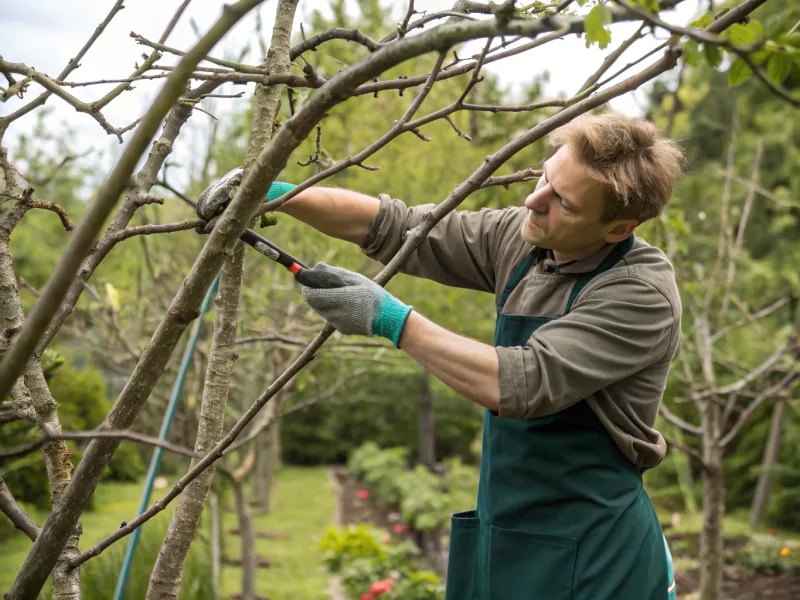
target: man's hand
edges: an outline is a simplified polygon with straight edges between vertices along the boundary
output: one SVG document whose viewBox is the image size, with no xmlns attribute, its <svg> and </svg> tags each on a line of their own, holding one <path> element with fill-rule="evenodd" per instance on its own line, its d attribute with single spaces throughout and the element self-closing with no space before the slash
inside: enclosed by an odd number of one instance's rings
<svg viewBox="0 0 800 600">
<path fill-rule="evenodd" d="M 344 287 L 322 289 L 303 286 L 302 296 L 312 309 L 325 319 L 341 333 L 368 336 L 375 335 L 389 339 L 397 347 L 407 319 L 412 307 L 401 302 L 379 285 L 363 275 L 338 267 L 332 267 L 324 263 L 318 263 L 312 271 L 333 273 L 339 276 L 345 283 Z"/>
<path fill-rule="evenodd" d="M 210 233 L 219 217 L 233 198 L 241 183 L 243 175 L 243 170 L 240 166 L 232 170 L 206 188 L 200 195 L 195 209 L 198 216 L 207 221 L 202 233 Z M 268 192 L 267 201 L 271 201 L 281 196 L 296 186 L 281 182 L 273 182 Z"/>
</svg>

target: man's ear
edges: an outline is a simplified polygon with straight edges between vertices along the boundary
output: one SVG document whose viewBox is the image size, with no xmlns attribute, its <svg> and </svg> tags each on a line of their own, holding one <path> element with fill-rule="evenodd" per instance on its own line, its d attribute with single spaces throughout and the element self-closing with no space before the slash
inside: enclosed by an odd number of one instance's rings
<svg viewBox="0 0 800 600">
<path fill-rule="evenodd" d="M 604 236 L 605 241 L 611 243 L 617 243 L 625 239 L 634 232 L 639 223 L 633 219 L 625 219 L 612 222 L 609 229 Z"/>
</svg>

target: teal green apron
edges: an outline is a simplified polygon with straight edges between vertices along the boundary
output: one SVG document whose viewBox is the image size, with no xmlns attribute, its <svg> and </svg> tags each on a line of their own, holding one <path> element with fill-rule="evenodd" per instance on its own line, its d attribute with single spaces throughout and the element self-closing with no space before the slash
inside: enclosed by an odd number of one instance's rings
<svg viewBox="0 0 800 600">
<path fill-rule="evenodd" d="M 655 511 L 642 486 L 642 474 L 619 450 L 585 400 L 553 415 L 532 419 L 499 419 L 493 411 L 485 410 L 480 479 L 476 510 L 452 515 L 445 600 L 668 600 L 671 581 L 668 552 Z M 534 331 L 554 318 L 503 314 L 504 303 L 534 263 L 533 251 L 514 270 L 499 299 L 494 346 L 518 346 L 525 345 Z M 633 234 L 615 248 L 595 271 L 577 276 L 564 312 L 568 314 L 577 295 L 593 277 L 615 265 L 634 244 Z"/>
</svg>

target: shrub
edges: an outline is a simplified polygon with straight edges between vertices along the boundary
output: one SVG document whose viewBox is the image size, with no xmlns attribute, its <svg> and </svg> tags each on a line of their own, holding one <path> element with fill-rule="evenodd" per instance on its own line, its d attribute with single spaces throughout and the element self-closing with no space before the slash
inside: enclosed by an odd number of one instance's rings
<svg viewBox="0 0 800 600">
<path fill-rule="evenodd" d="M 785 541 L 773 536 L 761 536 L 750 540 L 747 544 L 737 550 L 734 555 L 734 563 L 745 569 L 763 574 L 777 575 L 795 572 L 800 572 L 800 568 L 794 557 L 800 552 L 795 549 L 794 551 L 788 546 Z"/>
</svg>

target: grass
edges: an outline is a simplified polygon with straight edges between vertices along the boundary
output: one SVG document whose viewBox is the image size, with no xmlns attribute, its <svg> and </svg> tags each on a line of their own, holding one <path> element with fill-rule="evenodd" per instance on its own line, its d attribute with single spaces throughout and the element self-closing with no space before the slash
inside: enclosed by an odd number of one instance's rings
<svg viewBox="0 0 800 600">
<path fill-rule="evenodd" d="M 273 509 L 270 515 L 260 515 L 254 509 L 253 516 L 258 531 L 290 534 L 287 539 L 257 539 L 257 553 L 273 562 L 273 567 L 258 570 L 257 592 L 274 600 L 327 600 L 328 577 L 322 564 L 322 556 L 316 544 L 331 522 L 335 499 L 324 467 L 313 468 L 285 468 L 278 472 L 273 493 Z M 142 483 L 124 483 L 104 482 L 95 491 L 95 511 L 82 515 L 83 532 L 79 549 L 85 550 L 118 528 L 121 522 L 135 516 L 142 487 Z M 4 564 L 0 572 L 0 593 L 8 591 L 32 544 L 22 533 L 16 533 L 0 542 L 0 556 Z M 220 597 L 227 598 L 240 591 L 241 569 L 233 566 L 223 566 Z M 87 563 L 87 568 L 93 561 L 118 560 L 127 542 L 122 539 L 103 554 Z M 149 523 L 154 531 L 165 529 L 178 500 Z M 240 553 L 238 537 L 229 533 L 225 538 L 225 548 L 229 556 L 238 557 Z M 226 531 L 237 526 L 231 497 L 224 511 L 224 527 Z M 40 526 L 44 523 L 47 514 L 25 506 L 29 514 Z M 116 577 L 109 578 L 108 593 L 99 597 L 111 598 Z M 156 501 L 168 491 L 169 487 L 154 491 L 152 501 Z M 203 538 L 207 536 L 208 524 L 206 518 L 201 525 Z"/>
<path fill-rule="evenodd" d="M 271 514 L 262 515 L 253 510 L 254 523 L 258 532 L 289 534 L 288 539 L 256 539 L 257 554 L 273 563 L 269 568 L 259 569 L 255 592 L 272 600 L 325 600 L 329 599 L 328 586 L 329 577 L 322 563 L 323 556 L 318 547 L 318 543 L 326 528 L 331 525 L 335 501 L 333 490 L 328 483 L 326 468 L 288 468 L 279 472 L 273 488 Z M 241 568 L 226 566 L 222 574 L 221 589 L 225 598 L 241 590 Z M 241 553 L 237 535 L 225 535 L 226 552 L 232 557 L 239 557 Z M 231 509 L 225 512 L 224 525 L 226 531 L 237 527 L 235 512 Z"/>
</svg>

